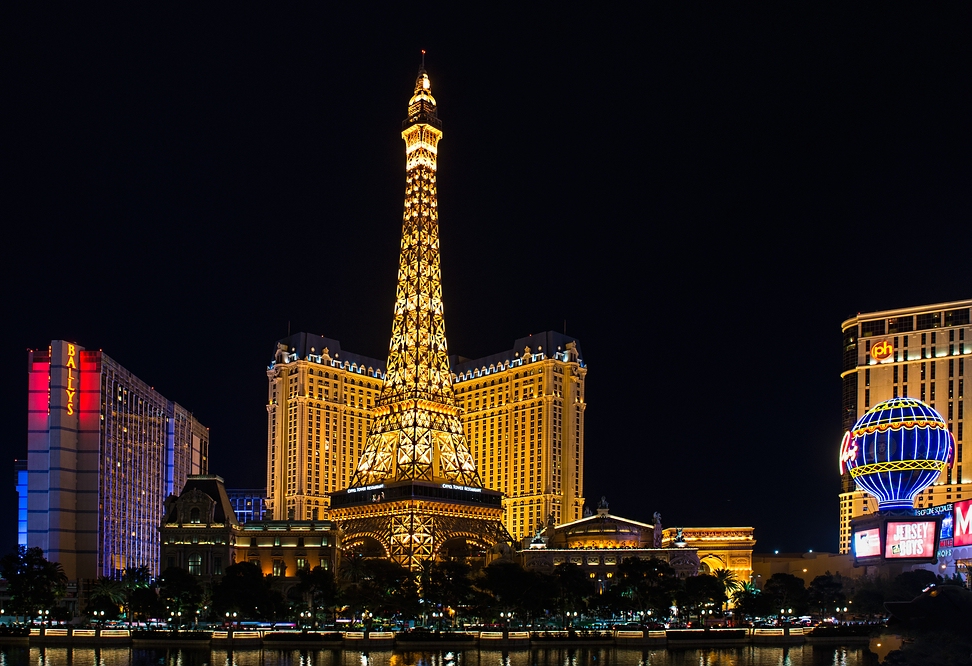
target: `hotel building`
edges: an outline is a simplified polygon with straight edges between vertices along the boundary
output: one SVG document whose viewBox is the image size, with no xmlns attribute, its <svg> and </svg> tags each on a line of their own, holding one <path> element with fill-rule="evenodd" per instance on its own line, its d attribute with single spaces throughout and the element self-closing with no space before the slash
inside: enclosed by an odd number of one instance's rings
<svg viewBox="0 0 972 666">
<path fill-rule="evenodd" d="M 465 438 L 485 487 L 504 493 L 504 525 L 514 538 L 523 538 L 553 515 L 556 524 L 580 519 L 583 511 L 584 386 L 587 369 L 577 340 L 552 331 L 517 339 L 511 350 L 476 360 L 452 356 L 453 388 L 462 416 Z M 300 332 L 278 342 L 274 360 L 268 371 L 268 513 L 276 520 L 314 520 L 325 516 L 329 493 L 347 488 L 358 464 L 372 421 L 372 413 L 384 378 L 385 362 L 343 351 L 337 340 Z"/>
<path fill-rule="evenodd" d="M 965 401 L 966 380 L 972 371 L 972 300 L 957 301 L 860 314 L 843 322 L 842 409 L 843 431 L 850 431 L 858 419 L 872 406 L 890 398 L 904 396 L 920 399 L 940 413 L 946 420 L 955 444 L 954 461 L 935 483 L 917 496 L 915 508 L 924 508 L 955 502 L 972 496 L 972 470 L 964 454 L 968 425 L 972 416 L 972 401 Z M 839 553 L 849 553 L 851 544 L 851 519 L 877 510 L 877 500 L 865 492 L 857 489 L 849 474 L 843 475 L 840 499 L 840 526 Z"/>
<path fill-rule="evenodd" d="M 126 567 L 148 565 L 155 575 L 159 573 L 159 533 L 165 498 L 181 489 L 189 475 L 207 472 L 209 432 L 187 409 L 167 399 L 101 351 L 89 351 L 72 342 L 54 340 L 48 349 L 29 352 L 27 491 L 27 547 L 40 547 L 49 560 L 60 562 L 69 579 L 93 579 L 100 576 L 117 577 Z"/>
</svg>

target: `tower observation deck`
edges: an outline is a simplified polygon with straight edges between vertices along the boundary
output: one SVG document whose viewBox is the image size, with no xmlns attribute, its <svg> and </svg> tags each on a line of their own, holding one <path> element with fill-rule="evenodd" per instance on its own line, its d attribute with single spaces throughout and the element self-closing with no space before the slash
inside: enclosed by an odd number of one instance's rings
<svg viewBox="0 0 972 666">
<path fill-rule="evenodd" d="M 330 516 L 340 524 L 345 551 L 380 552 L 414 571 L 423 561 L 440 557 L 443 548 L 459 548 L 468 553 L 485 552 L 498 542 L 510 539 L 502 524 L 502 493 L 484 488 L 463 433 L 459 409 L 454 395 L 446 341 L 440 265 L 436 184 L 436 152 L 442 131 L 423 58 L 401 133 L 406 145 L 406 183 L 400 257 L 390 343 L 386 372 L 365 447 L 349 487 L 331 495 Z"/>
</svg>

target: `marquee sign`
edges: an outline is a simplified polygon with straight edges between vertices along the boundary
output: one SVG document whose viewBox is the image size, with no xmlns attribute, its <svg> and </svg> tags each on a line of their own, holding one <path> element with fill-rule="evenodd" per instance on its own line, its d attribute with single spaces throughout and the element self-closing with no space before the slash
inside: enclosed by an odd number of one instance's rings
<svg viewBox="0 0 972 666">
<path fill-rule="evenodd" d="M 972 545 L 972 500 L 965 500 L 954 504 L 954 519 L 952 527 L 953 531 L 953 542 L 955 547 Z"/>
<path fill-rule="evenodd" d="M 937 549 L 937 520 L 912 521 L 889 521 L 887 525 L 885 559 L 905 559 L 935 557 Z"/>
</svg>

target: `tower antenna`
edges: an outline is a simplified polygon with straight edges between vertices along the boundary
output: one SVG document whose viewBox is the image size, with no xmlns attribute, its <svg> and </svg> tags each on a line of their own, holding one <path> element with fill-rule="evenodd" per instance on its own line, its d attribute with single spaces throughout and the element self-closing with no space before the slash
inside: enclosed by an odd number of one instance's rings
<svg viewBox="0 0 972 666">
<path fill-rule="evenodd" d="M 426 51 L 427 50 L 423 49 L 421 51 L 421 66 L 423 70 L 425 67 L 424 61 L 425 57 Z"/>
</svg>

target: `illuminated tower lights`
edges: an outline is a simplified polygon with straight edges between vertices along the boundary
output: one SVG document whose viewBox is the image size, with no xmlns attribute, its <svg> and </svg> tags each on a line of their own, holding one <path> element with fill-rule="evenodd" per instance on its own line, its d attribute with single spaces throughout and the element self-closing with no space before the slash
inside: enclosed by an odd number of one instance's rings
<svg viewBox="0 0 972 666">
<path fill-rule="evenodd" d="M 486 548 L 507 535 L 502 527 L 501 494 L 484 489 L 464 436 L 453 388 L 446 341 L 440 267 L 436 186 L 436 159 L 441 127 L 423 58 L 401 133 L 406 145 L 406 182 L 400 260 L 388 360 L 368 439 L 349 489 L 332 496 L 332 517 L 342 522 L 346 546 L 353 547 L 366 537 L 378 541 L 391 558 L 414 570 L 424 561 L 436 556 L 444 542 L 457 536 Z"/>
</svg>

